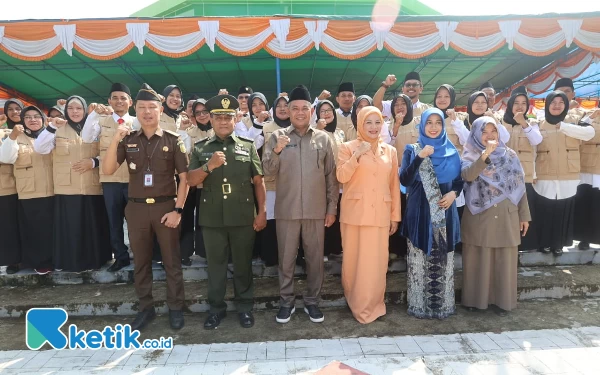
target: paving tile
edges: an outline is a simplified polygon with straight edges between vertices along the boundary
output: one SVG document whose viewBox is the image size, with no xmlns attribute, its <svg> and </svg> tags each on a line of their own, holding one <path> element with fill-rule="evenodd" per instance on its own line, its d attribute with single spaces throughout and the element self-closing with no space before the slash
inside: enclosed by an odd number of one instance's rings
<svg viewBox="0 0 600 375">
<path fill-rule="evenodd" d="M 344 353 L 340 345 L 340 348 L 313 347 L 311 348 L 290 348 L 286 349 L 286 359 L 306 358 L 317 357 L 322 357 L 343 356 Z"/>
<path fill-rule="evenodd" d="M 395 337 L 394 341 L 400 349 L 402 353 L 407 354 L 414 354 L 423 353 L 423 351 L 414 339 L 413 337 L 408 336 L 406 337 Z"/>
<path fill-rule="evenodd" d="M 272 342 L 267 342 L 267 360 L 278 360 L 285 359 L 286 357 L 286 343 L 283 341 L 270 341 Z"/>
<path fill-rule="evenodd" d="M 502 334 L 486 333 L 487 336 L 502 349 L 505 350 L 516 350 L 520 349 L 519 345 L 518 345 L 509 337 L 503 333 Z"/>
<path fill-rule="evenodd" d="M 256 342 L 254 343 L 249 343 L 247 353 L 247 361 L 263 361 L 267 360 L 267 342 Z"/>
<path fill-rule="evenodd" d="M 57 367 L 62 369 L 66 368 L 83 367 L 87 361 L 88 361 L 89 357 L 71 357 L 67 359 L 65 358 L 58 358 L 55 356 L 49 360 L 44 366 L 53 368 Z"/>
<path fill-rule="evenodd" d="M 322 347 L 322 345 L 321 340 L 317 339 L 312 339 L 308 340 L 301 340 L 287 341 L 285 342 L 286 348 L 287 349 L 305 348 L 309 348 Z"/>
<path fill-rule="evenodd" d="M 186 346 L 175 346 L 171 352 L 168 358 L 166 363 L 167 365 L 176 364 L 183 364 L 188 363 L 188 358 L 192 350 L 192 346 Z"/>
<path fill-rule="evenodd" d="M 295 361 L 272 361 L 268 362 L 263 362 L 251 363 L 248 368 L 248 372 L 254 375 L 274 375 L 272 374 L 283 375 L 292 374 L 296 373 Z"/>
<path fill-rule="evenodd" d="M 145 357 L 150 360 L 149 361 L 147 365 L 147 367 L 161 366 L 164 366 L 166 363 L 171 354 L 171 351 L 166 351 L 158 350 L 156 351 L 145 354 Z"/>
<path fill-rule="evenodd" d="M 572 366 L 559 355 L 560 350 L 551 350 L 547 351 L 537 351 L 533 352 L 534 356 L 553 371 L 557 373 L 563 373 L 576 372 L 575 368 Z"/>
<path fill-rule="evenodd" d="M 0 360 L 0 369 L 17 369 L 21 368 L 25 365 L 36 356 L 40 352 L 32 351 L 20 351 L 17 355 L 10 359 Z"/>
<path fill-rule="evenodd" d="M 510 356 L 523 366 L 528 370 L 535 373 L 544 374 L 550 374 L 552 370 L 549 368 L 541 361 L 530 352 L 510 352 Z"/>
<path fill-rule="evenodd" d="M 512 364 L 490 365 L 481 365 L 478 364 L 474 365 L 475 369 L 480 371 L 484 375 L 530 375 L 532 374 L 528 369 L 521 365 L 517 364 Z"/>
<path fill-rule="evenodd" d="M 417 344 L 422 350 L 425 355 L 436 353 L 445 353 L 444 349 L 443 349 L 435 338 L 426 336 L 414 336 L 413 338 Z"/>
<path fill-rule="evenodd" d="M 242 351 L 247 350 L 248 344 L 249 343 L 218 343 L 216 344 L 211 344 L 210 347 L 210 352 L 225 351 Z"/>
<path fill-rule="evenodd" d="M 237 361 L 245 361 L 247 356 L 247 351 L 224 351 L 210 352 L 206 360 L 206 363 L 213 362 Z"/>
<path fill-rule="evenodd" d="M 484 333 L 472 333 L 463 335 L 463 337 L 474 341 L 481 349 L 485 351 L 499 350 L 502 348 L 494 342 L 491 338 Z"/>
<path fill-rule="evenodd" d="M 392 344 L 379 344 L 365 345 L 361 345 L 362 350 L 365 356 L 368 355 L 375 355 L 398 354 L 402 354 L 400 348 L 394 343 Z"/>
<path fill-rule="evenodd" d="M 147 375 L 176 375 L 178 372 L 178 367 L 174 366 L 169 366 L 165 367 L 157 367 L 151 372 Z"/>
<path fill-rule="evenodd" d="M 347 344 L 342 344 L 342 348 L 345 356 L 362 356 L 363 354 L 362 348 L 359 344 L 355 344 L 349 343 Z"/>
<path fill-rule="evenodd" d="M 221 362 L 222 363 L 206 363 L 202 368 L 201 372 L 190 372 L 189 375 L 193 374 L 198 375 L 196 374 L 209 375 L 224 375 L 225 373 L 225 363 Z"/>
<path fill-rule="evenodd" d="M 475 364 L 464 362 L 446 362 L 446 366 L 452 370 L 455 375 L 488 375 L 483 373 L 479 370 Z"/>
<path fill-rule="evenodd" d="M 359 338 L 358 340 L 361 345 L 374 345 L 391 344 L 395 344 L 395 339 L 392 337 L 385 337 L 375 338 L 367 337 L 365 338 Z"/>
<path fill-rule="evenodd" d="M 512 340 L 523 349 L 528 350 L 544 349 L 551 348 L 557 348 L 557 345 L 555 344 L 547 338 L 543 338 L 537 337 L 539 338 L 534 338 L 522 339 L 518 340 L 516 339 Z"/>
<path fill-rule="evenodd" d="M 37 352 L 35 353 L 37 354 L 20 368 L 24 369 L 38 369 L 43 367 L 57 352 L 52 350 L 45 351 Z"/>
<path fill-rule="evenodd" d="M 99 367 L 107 365 L 110 362 L 114 352 L 110 350 L 98 350 L 85 362 L 84 367 Z"/>
</svg>

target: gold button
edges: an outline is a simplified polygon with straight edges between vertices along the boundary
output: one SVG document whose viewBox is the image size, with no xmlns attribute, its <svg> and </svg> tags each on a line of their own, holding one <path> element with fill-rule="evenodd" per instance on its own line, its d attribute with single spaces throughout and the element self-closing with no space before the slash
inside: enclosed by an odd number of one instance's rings
<svg viewBox="0 0 600 375">
<path fill-rule="evenodd" d="M 249 201 L 248 197 L 247 200 L 248 201 Z"/>
<path fill-rule="evenodd" d="M 227 195 L 224 195 L 223 199 L 227 199 Z"/>
<path fill-rule="evenodd" d="M 226 151 L 228 149 L 225 147 L 223 147 L 223 151 Z"/>
<path fill-rule="evenodd" d="M 227 165 L 227 162 L 224 162 L 224 165 Z"/>
<path fill-rule="evenodd" d="M 494 204 L 494 207 L 497 207 L 497 204 Z"/>
<path fill-rule="evenodd" d="M 206 199 L 202 200 L 205 202 L 206 202 Z"/>
<path fill-rule="evenodd" d="M 498 216 L 495 216 L 495 219 L 498 219 Z"/>
<path fill-rule="evenodd" d="M 227 178 L 225 178 L 224 177 L 223 182 L 227 182 Z"/>
<path fill-rule="evenodd" d="M 206 158 L 207 162 L 209 159 L 210 158 Z"/>
</svg>

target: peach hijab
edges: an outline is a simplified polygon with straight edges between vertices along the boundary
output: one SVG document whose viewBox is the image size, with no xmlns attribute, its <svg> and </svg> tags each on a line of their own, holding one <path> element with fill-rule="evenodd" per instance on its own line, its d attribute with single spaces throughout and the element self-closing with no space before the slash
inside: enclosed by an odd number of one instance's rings
<svg viewBox="0 0 600 375">
<path fill-rule="evenodd" d="M 379 109 L 373 106 L 367 106 L 362 108 L 358 114 L 357 121 L 357 133 L 358 131 L 357 139 L 363 141 L 370 143 L 371 149 L 375 155 L 379 146 L 379 142 L 382 142 L 381 136 L 375 139 L 370 138 L 367 134 L 365 127 L 366 118 L 373 114 L 377 114 L 383 125 L 383 117 Z"/>
</svg>

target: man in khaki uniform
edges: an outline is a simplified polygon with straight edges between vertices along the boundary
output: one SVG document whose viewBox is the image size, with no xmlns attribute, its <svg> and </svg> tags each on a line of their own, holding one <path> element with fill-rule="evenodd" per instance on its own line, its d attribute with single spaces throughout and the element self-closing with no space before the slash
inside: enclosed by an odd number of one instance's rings
<svg viewBox="0 0 600 375">
<path fill-rule="evenodd" d="M 161 97 L 145 83 L 136 97 L 136 114 L 141 126 L 141 130 L 133 131 L 125 125 L 120 125 L 107 151 L 103 165 L 103 172 L 108 175 L 115 173 L 123 162 L 127 163 L 130 177 L 129 184 L 129 201 L 125 213 L 129 227 L 129 236 L 135 262 L 134 275 L 136 292 L 139 299 L 139 312 L 132 324 L 132 329 L 141 329 L 155 317 L 152 293 L 152 254 L 155 234 L 159 243 L 163 262 L 167 277 L 167 304 L 169 308 L 170 325 L 175 330 L 183 327 L 184 288 L 182 274 L 179 235 L 179 226 L 188 190 L 187 181 L 188 155 L 183 142 L 177 133 L 164 130 L 159 127 L 160 116 L 162 112 Z M 177 189 L 174 176 L 177 171 L 180 181 Z"/>
<path fill-rule="evenodd" d="M 565 122 L 573 124 L 577 124 L 587 115 L 587 111 L 579 107 L 579 103 L 575 100 L 576 94 L 573 83 L 572 79 L 568 78 L 560 78 L 555 84 L 554 91 L 559 90 L 565 93 L 569 101 L 569 110 L 567 115 L 565 119 Z"/>
<path fill-rule="evenodd" d="M 406 74 L 402 87 L 402 93 L 408 96 L 411 100 L 413 108 L 413 115 L 416 117 L 420 116 L 425 110 L 431 107 L 430 105 L 420 102 L 419 97 L 423 90 L 423 86 L 420 75 L 419 73 L 414 71 Z M 384 118 L 392 119 L 391 100 L 384 101 L 385 91 L 397 82 L 396 75 L 390 74 L 386 78 L 381 84 L 381 86 L 375 94 L 373 100 L 374 105 L 381 110 Z"/>
<path fill-rule="evenodd" d="M 279 256 L 280 308 L 276 318 L 278 323 L 288 323 L 295 310 L 295 299 L 293 287 L 293 280 L 296 258 L 301 237 L 306 260 L 307 282 L 307 291 L 304 296 L 305 311 L 313 322 L 321 322 L 325 319 L 318 307 L 319 298 L 323 277 L 324 229 L 331 226 L 335 221 L 339 196 L 339 185 L 337 180 L 334 156 L 331 138 L 325 132 L 309 126 L 311 114 L 311 97 L 305 86 L 298 86 L 291 93 L 289 102 L 291 126 L 275 131 L 267 141 L 263 153 L 263 167 L 266 176 L 277 176 L 277 193 L 275 203 L 275 214 Z"/>
<path fill-rule="evenodd" d="M 126 165 L 122 165 L 113 175 L 107 175 L 102 172 L 102 161 L 119 125 L 124 125 L 131 129 L 133 125 L 133 119 L 128 112 L 132 102 L 130 90 L 127 86 L 121 83 L 114 83 L 111 88 L 108 100 L 109 106 L 95 103 L 90 104 L 91 111 L 86 120 L 81 135 L 84 143 L 92 143 L 99 139 L 100 147 L 100 154 L 98 158 L 100 163 L 100 179 L 110 227 L 110 238 L 115 261 L 108 269 L 109 272 L 114 272 L 130 265 L 128 249 L 124 241 L 124 234 L 123 225 L 128 196 L 129 173 Z"/>
</svg>

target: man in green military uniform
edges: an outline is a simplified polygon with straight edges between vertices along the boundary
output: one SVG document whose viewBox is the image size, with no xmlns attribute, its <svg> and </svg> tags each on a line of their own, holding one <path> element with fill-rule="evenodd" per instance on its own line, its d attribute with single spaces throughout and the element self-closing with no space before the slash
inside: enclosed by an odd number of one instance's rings
<svg viewBox="0 0 600 375">
<path fill-rule="evenodd" d="M 263 229 L 266 225 L 266 195 L 261 162 L 252 140 L 234 135 L 236 111 L 239 105 L 235 97 L 228 95 L 218 95 L 208 100 L 205 105 L 211 114 L 211 123 L 215 134 L 211 137 L 200 140 L 195 144 L 189 167 L 188 184 L 192 186 L 203 184 L 199 207 L 199 224 L 202 228 L 208 264 L 208 298 L 210 306 L 210 314 L 204 324 L 204 329 L 216 329 L 226 314 L 226 304 L 224 300 L 226 290 L 227 270 L 230 249 L 234 267 L 234 290 L 236 307 L 242 327 L 249 328 L 255 324 L 252 313 L 253 303 L 253 288 L 252 257 L 255 232 Z M 258 214 L 255 209 L 255 198 L 258 204 Z"/>
</svg>

